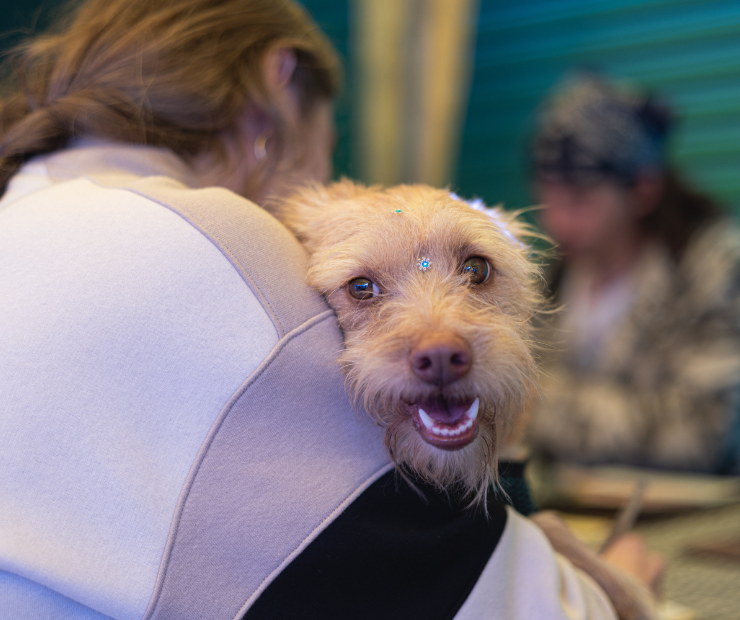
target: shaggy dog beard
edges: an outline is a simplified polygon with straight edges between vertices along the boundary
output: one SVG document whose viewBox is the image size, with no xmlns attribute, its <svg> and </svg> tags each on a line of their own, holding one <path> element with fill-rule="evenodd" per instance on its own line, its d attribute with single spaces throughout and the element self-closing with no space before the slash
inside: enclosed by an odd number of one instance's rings
<svg viewBox="0 0 740 620">
<path fill-rule="evenodd" d="M 496 450 L 498 433 L 495 412 L 489 415 L 486 410 L 485 414 L 488 419 L 480 419 L 478 436 L 472 443 L 458 450 L 446 451 L 434 447 L 424 442 L 409 421 L 403 419 L 402 414 L 395 417 L 386 428 L 384 442 L 389 454 L 400 473 L 404 475 L 404 467 L 423 480 L 447 491 L 458 492 L 473 505 L 485 506 L 488 490 L 497 478 Z"/>
</svg>

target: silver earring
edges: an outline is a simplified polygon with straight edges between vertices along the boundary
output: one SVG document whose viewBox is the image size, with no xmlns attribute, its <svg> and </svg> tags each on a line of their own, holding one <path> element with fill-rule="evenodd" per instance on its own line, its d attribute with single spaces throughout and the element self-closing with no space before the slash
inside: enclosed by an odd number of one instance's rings
<svg viewBox="0 0 740 620">
<path fill-rule="evenodd" d="M 266 156 L 267 152 L 266 148 L 267 136 L 266 134 L 262 134 L 255 139 L 253 150 L 256 159 L 261 160 Z"/>
</svg>

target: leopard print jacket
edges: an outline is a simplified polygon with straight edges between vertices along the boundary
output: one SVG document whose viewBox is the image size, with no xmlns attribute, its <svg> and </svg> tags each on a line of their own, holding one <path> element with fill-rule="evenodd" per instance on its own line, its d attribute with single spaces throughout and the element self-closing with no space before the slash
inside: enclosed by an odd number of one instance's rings
<svg viewBox="0 0 740 620">
<path fill-rule="evenodd" d="M 723 219 L 696 233 L 678 264 L 673 263 L 666 252 L 652 252 L 640 264 L 633 301 L 627 313 L 605 339 L 594 363 L 587 368 L 579 367 L 568 348 L 567 337 L 558 328 L 557 314 L 546 330 L 540 400 L 531 413 L 528 432 L 533 453 L 559 460 L 584 463 L 615 463 L 706 471 L 738 472 L 740 435 L 739 411 L 740 407 L 740 233 L 732 223 Z"/>
</svg>

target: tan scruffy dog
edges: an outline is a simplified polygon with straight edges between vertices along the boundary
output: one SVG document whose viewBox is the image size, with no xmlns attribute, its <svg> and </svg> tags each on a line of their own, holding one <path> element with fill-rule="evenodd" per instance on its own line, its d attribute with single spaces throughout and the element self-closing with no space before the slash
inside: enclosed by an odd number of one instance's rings
<svg viewBox="0 0 740 620">
<path fill-rule="evenodd" d="M 459 485 L 473 503 L 484 502 L 491 483 L 496 479 L 496 449 L 523 409 L 536 375 L 531 332 L 533 315 L 543 307 L 538 285 L 539 271 L 520 239 L 531 234 L 513 215 L 460 200 L 449 192 L 422 186 L 403 186 L 382 190 L 342 181 L 329 187 L 308 187 L 270 208 L 299 238 L 311 254 L 307 282 L 325 296 L 336 312 L 347 344 L 341 357 L 352 393 L 386 430 L 385 442 L 392 459 L 422 478 L 448 490 Z M 654 600 L 642 583 L 614 568 L 579 542 L 552 513 L 539 513 L 534 519 L 557 549 L 595 579 L 612 601 L 621 620 L 656 620 Z"/>
<path fill-rule="evenodd" d="M 352 395 L 363 401 L 368 412 L 386 429 L 385 443 L 392 458 L 422 478 L 445 488 L 460 486 L 473 502 L 484 500 L 488 487 L 496 478 L 496 450 L 509 426 L 521 412 L 536 371 L 532 353 L 531 318 L 541 302 L 535 285 L 539 275 L 519 237 L 528 233 L 526 227 L 504 211 L 476 208 L 445 191 L 423 186 L 402 186 L 384 190 L 342 181 L 332 186 L 305 188 L 273 209 L 304 244 L 311 256 L 307 282 L 324 295 L 336 312 L 347 344 L 341 359 Z"/>
</svg>

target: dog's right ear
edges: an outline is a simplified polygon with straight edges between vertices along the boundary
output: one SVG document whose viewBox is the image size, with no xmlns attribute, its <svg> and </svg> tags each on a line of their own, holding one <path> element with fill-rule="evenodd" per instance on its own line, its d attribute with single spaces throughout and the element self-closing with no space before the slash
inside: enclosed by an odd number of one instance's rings
<svg viewBox="0 0 740 620">
<path fill-rule="evenodd" d="M 345 178 L 328 186 L 313 184 L 299 189 L 290 195 L 270 205 L 269 210 L 301 241 L 311 255 L 321 247 L 326 239 L 332 239 L 334 243 L 342 236 L 337 234 L 337 227 L 341 218 L 335 217 L 340 213 L 346 213 L 352 201 L 376 191 L 378 188 L 369 188 Z"/>
</svg>

